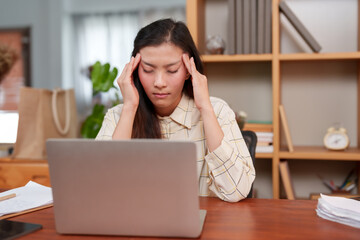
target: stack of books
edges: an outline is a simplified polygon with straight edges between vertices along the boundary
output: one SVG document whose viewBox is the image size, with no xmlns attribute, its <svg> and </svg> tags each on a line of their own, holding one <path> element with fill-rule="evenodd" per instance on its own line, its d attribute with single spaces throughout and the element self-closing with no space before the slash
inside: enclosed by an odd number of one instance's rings
<svg viewBox="0 0 360 240">
<path fill-rule="evenodd" d="M 256 132 L 256 133 L 258 140 L 256 148 L 256 152 L 261 153 L 266 153 L 273 152 L 273 132 Z"/>
<path fill-rule="evenodd" d="M 316 211 L 318 216 L 328 220 L 332 221 L 351 226 L 356 228 L 360 228 L 360 201 L 355 200 L 342 197 L 334 197 L 321 194 L 321 196 L 318 200 L 318 203 Z"/>
<path fill-rule="evenodd" d="M 244 129 L 242 130 L 249 130 L 254 131 L 257 136 L 257 140 L 256 151 L 258 153 L 269 153 L 273 152 L 273 137 L 272 124 L 270 123 L 253 123 L 249 122 L 251 123 L 245 123 Z"/>
</svg>

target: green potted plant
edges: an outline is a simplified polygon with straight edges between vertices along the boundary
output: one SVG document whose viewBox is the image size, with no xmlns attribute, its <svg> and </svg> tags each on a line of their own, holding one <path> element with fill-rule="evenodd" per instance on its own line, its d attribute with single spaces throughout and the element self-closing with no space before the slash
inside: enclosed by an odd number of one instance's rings
<svg viewBox="0 0 360 240">
<path fill-rule="evenodd" d="M 103 92 L 108 92 L 112 88 L 116 88 L 113 83 L 118 73 L 118 70 L 115 66 L 111 71 L 109 62 L 103 65 L 98 61 L 90 68 L 90 77 L 92 82 L 93 90 L 93 97 L 97 96 Z M 81 136 L 84 138 L 95 138 L 99 131 L 101 127 L 107 108 L 104 104 L 100 103 L 95 103 L 92 110 L 92 113 L 86 118 L 81 127 Z M 116 92 L 116 99 L 112 101 L 111 106 L 114 106 L 120 103 L 120 99 L 118 94 Z"/>
</svg>

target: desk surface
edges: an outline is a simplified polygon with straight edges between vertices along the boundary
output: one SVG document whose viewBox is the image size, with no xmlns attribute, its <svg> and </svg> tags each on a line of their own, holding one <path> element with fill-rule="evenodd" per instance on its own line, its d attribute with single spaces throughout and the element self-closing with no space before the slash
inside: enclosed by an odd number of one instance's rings
<svg viewBox="0 0 360 240">
<path fill-rule="evenodd" d="M 315 212 L 317 201 L 307 200 L 285 200 L 263 199 L 247 199 L 237 203 L 227 203 L 215 198 L 204 198 L 200 197 L 200 208 L 208 210 L 201 239 L 288 239 L 324 239 L 328 240 L 335 239 L 360 239 L 360 229 L 355 228 L 325 220 L 317 216 Z M 53 207 L 11 218 L 13 220 L 43 224 L 43 229 L 25 236 L 23 239 L 98 239 L 100 237 L 90 236 L 58 235 L 55 230 L 54 222 Z M 105 237 L 108 239 L 127 239 L 119 237 Z M 101 239 L 105 239 L 102 235 Z"/>
</svg>

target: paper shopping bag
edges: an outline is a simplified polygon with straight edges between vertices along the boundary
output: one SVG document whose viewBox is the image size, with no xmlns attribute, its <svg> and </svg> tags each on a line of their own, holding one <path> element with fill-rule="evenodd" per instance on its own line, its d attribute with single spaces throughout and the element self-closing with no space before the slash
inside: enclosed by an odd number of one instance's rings
<svg viewBox="0 0 360 240">
<path fill-rule="evenodd" d="M 20 100 L 18 108 L 19 114 L 19 122 L 16 142 L 14 146 L 13 158 L 22 159 L 46 159 L 46 150 L 45 143 L 48 138 L 76 138 L 78 134 L 78 124 L 74 89 L 64 90 L 58 89 L 54 90 L 40 89 L 25 87 L 20 90 Z"/>
</svg>

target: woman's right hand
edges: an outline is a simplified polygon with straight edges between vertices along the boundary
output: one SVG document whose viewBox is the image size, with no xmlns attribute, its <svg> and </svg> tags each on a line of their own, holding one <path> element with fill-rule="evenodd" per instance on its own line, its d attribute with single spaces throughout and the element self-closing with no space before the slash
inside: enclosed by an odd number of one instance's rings
<svg viewBox="0 0 360 240">
<path fill-rule="evenodd" d="M 137 67 L 140 61 L 141 57 L 139 53 L 134 57 L 136 58 L 132 57 L 131 58 L 130 62 L 126 64 L 120 76 L 117 80 L 117 82 L 120 88 L 123 98 L 123 103 L 125 108 L 129 108 L 135 110 L 137 109 L 139 102 L 139 96 L 138 91 L 135 86 L 134 84 L 133 77 L 133 73 L 134 71 Z"/>
</svg>

